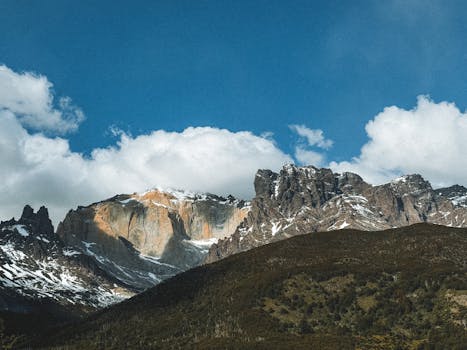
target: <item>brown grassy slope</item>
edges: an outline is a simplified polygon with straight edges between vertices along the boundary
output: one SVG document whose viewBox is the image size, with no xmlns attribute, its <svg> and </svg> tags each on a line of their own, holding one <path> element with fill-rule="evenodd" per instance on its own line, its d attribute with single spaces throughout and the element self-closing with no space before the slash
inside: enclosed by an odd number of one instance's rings
<svg viewBox="0 0 467 350">
<path fill-rule="evenodd" d="M 100 312 L 81 322 L 57 329 L 32 343 L 36 347 L 76 349 L 173 349 L 186 348 L 209 349 L 228 348 L 281 349 L 285 348 L 348 349 L 356 348 L 369 349 L 424 349 L 461 348 L 467 341 L 465 324 L 467 316 L 465 301 L 467 294 L 467 229 L 457 229 L 425 224 L 418 224 L 408 227 L 378 232 L 347 230 L 298 236 L 233 256 L 219 262 L 193 269 L 164 282 L 154 288 L 109 309 Z"/>
</svg>

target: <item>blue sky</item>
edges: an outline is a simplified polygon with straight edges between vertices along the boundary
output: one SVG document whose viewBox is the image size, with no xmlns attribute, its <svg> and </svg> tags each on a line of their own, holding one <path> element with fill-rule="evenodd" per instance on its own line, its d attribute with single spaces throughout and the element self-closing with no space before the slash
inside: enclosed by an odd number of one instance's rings
<svg viewBox="0 0 467 350">
<path fill-rule="evenodd" d="M 467 5 L 461 1 L 103 1 L 43 1 L 1 0 L 0 8 L 0 63 L 18 75 L 28 72 L 44 76 L 53 86 L 50 91 L 56 104 L 60 97 L 69 96 L 86 117 L 76 130 L 65 135 L 33 128 L 17 114 L 17 118 L 30 135 L 40 132 L 51 139 L 60 136 L 69 144 L 67 152 L 82 153 L 90 159 L 94 150 L 118 146 L 122 134 L 109 132 L 117 127 L 131 138 L 149 134 L 156 130 L 181 133 L 187 128 L 204 126 L 233 132 L 248 131 L 257 136 L 267 133 L 281 152 L 278 162 L 284 162 L 285 154 L 297 162 L 297 147 L 321 154 L 320 165 L 358 171 L 374 182 L 403 172 L 422 172 L 431 180 L 439 184 L 461 182 L 458 178 L 449 178 L 424 164 L 411 166 L 407 162 L 389 154 L 389 166 L 374 168 L 373 154 L 379 149 L 381 157 L 387 156 L 389 144 L 383 144 L 384 135 L 399 131 L 387 128 L 387 120 L 404 121 L 405 111 L 433 111 L 444 106 L 438 117 L 452 112 L 454 126 L 465 121 L 467 68 L 466 26 L 465 15 Z M 299 136 L 291 124 L 322 131 L 328 147 L 320 147 L 318 141 Z M 417 139 L 416 131 L 425 128 L 409 126 L 400 138 Z M 420 159 L 437 161 L 438 154 L 420 151 Z M 387 106 L 398 106 L 396 112 L 376 118 Z M 434 119 L 426 128 L 429 135 L 439 123 Z M 436 144 L 458 138 L 448 134 Z M 455 103 L 455 111 L 442 101 Z M 420 115 L 420 123 L 424 125 L 425 115 Z M 426 101 L 427 109 L 422 108 L 420 101 Z M 369 134 L 368 124 L 376 125 Z M 462 147 L 454 143 L 449 149 Z M 41 195 L 36 201 L 48 199 Z M 430 96 L 418 100 L 419 95 Z"/>
<path fill-rule="evenodd" d="M 341 161 L 357 155 L 366 138 L 364 124 L 386 106 L 413 107 L 418 94 L 428 94 L 435 100 L 455 101 L 462 110 L 466 106 L 467 48 L 464 44 L 466 22 L 463 17 L 465 6 L 462 2 L 412 1 L 387 2 L 377 1 L 105 1 L 2 1 L 0 5 L 0 61 L 16 71 L 33 71 L 46 75 L 53 84 L 56 94 L 70 96 L 88 117 L 78 133 L 69 137 L 74 150 L 88 152 L 98 146 L 107 145 L 114 141 L 106 131 L 111 124 L 137 135 L 155 129 L 180 131 L 189 126 L 216 126 L 234 131 L 250 130 L 256 133 L 272 131 L 281 148 L 290 152 L 296 139 L 286 126 L 293 123 L 321 129 L 335 141 L 327 156 Z"/>
</svg>

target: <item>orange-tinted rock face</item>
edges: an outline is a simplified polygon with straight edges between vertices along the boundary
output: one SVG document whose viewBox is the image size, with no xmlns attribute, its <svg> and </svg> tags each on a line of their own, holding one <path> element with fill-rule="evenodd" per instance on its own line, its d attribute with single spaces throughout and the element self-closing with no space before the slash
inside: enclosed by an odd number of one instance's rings
<svg viewBox="0 0 467 350">
<path fill-rule="evenodd" d="M 207 252 L 208 240 L 214 241 L 231 235 L 247 215 L 249 208 L 243 201 L 238 201 L 231 197 L 227 199 L 211 195 L 188 194 L 183 192 L 154 190 L 139 194 L 122 195 L 69 212 L 64 220 L 58 226 L 57 233 L 67 244 L 79 247 L 88 254 L 98 256 L 102 261 L 108 258 L 118 263 L 116 274 L 121 266 L 133 267 L 139 264 L 134 257 L 140 255 L 161 258 L 163 262 L 174 265 L 182 270 L 196 265 L 201 262 Z"/>
<path fill-rule="evenodd" d="M 179 216 L 183 222 L 184 229 L 186 234 L 190 239 L 197 240 L 216 238 L 224 238 L 232 234 L 248 213 L 248 209 L 242 202 L 231 199 L 230 201 L 216 196 L 208 195 L 188 195 L 178 192 L 163 192 L 158 190 L 154 190 L 140 195 L 136 194 L 130 197 L 148 208 L 148 213 L 156 213 L 152 219 L 146 221 L 155 221 L 159 223 L 157 227 L 150 227 L 156 231 L 167 232 L 167 225 L 171 220 L 167 220 L 169 211 L 174 212 Z"/>
</svg>

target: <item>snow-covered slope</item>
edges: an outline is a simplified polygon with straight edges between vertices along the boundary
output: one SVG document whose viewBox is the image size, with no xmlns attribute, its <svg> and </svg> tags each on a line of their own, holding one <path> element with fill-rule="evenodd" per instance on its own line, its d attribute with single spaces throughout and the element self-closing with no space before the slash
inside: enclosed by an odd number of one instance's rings
<svg viewBox="0 0 467 350">
<path fill-rule="evenodd" d="M 24 210 L 21 219 L 17 221 L 13 219 L 0 224 L 0 297 L 9 290 L 32 300 L 52 300 L 63 305 L 72 305 L 90 308 L 100 308 L 122 300 L 133 293 L 117 284 L 90 259 L 74 249 L 65 246 L 54 232 L 46 210 L 43 206 L 36 215 L 28 205 Z M 3 305 L 3 309 L 8 309 L 8 305 Z"/>
</svg>

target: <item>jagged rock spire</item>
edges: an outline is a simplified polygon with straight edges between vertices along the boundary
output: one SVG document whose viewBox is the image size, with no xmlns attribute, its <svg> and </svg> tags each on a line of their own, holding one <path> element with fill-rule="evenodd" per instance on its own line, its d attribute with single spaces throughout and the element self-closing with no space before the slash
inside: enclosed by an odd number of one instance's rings
<svg viewBox="0 0 467 350">
<path fill-rule="evenodd" d="M 44 206 L 41 206 L 37 213 L 34 213 L 34 209 L 29 205 L 25 205 L 21 217 L 18 222 L 20 224 L 26 225 L 31 227 L 31 231 L 37 234 L 41 234 L 52 235 L 54 232 L 54 228 L 51 221 L 49 217 L 48 209 Z"/>
</svg>

